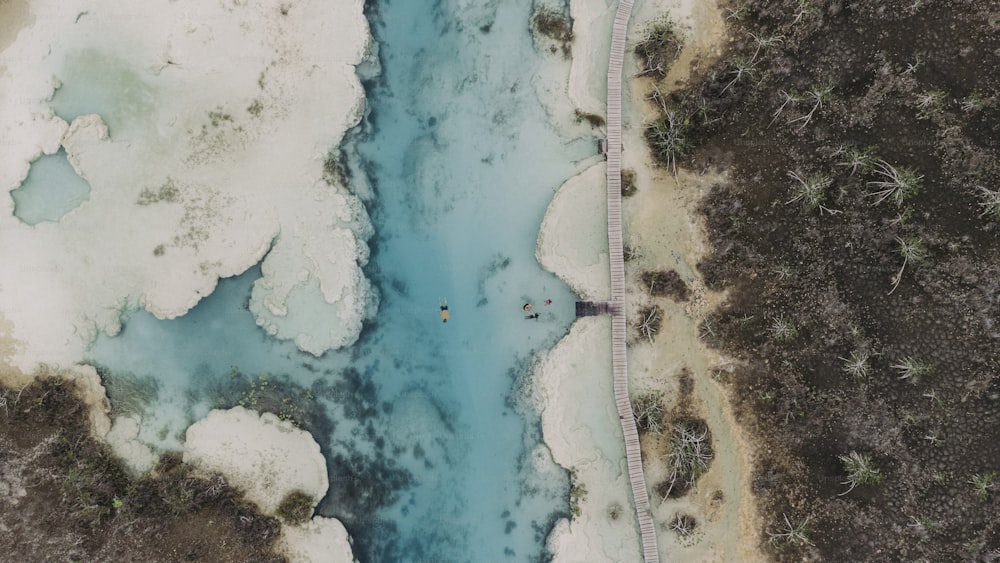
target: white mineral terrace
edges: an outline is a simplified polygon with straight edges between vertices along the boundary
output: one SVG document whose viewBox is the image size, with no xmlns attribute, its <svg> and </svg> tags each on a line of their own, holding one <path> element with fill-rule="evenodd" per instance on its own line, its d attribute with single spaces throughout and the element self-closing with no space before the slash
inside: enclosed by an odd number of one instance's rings
<svg viewBox="0 0 1000 563">
<path fill-rule="evenodd" d="M 323 166 L 327 153 L 360 118 L 365 96 L 353 68 L 366 53 L 370 40 L 361 0 L 301 3 L 153 1 L 134 8 L 109 0 L 39 0 L 28 5 L 30 15 L 0 56 L 0 78 L 9 86 L 0 91 L 0 190 L 17 189 L 35 158 L 64 149 L 76 172 L 92 186 L 89 199 L 57 221 L 29 226 L 16 217 L 10 196 L 0 197 L 0 256 L 17 256 L 17 266 L 0 269 L 0 336 L 12 344 L 6 362 L 27 372 L 40 363 L 75 364 L 97 332 L 117 333 L 123 309 L 141 305 L 162 319 L 182 315 L 213 290 L 219 278 L 241 273 L 262 259 L 264 276 L 254 287 L 251 308 L 259 324 L 276 337 L 295 340 L 301 349 L 315 354 L 352 343 L 375 304 L 360 268 L 367 260 L 371 226 L 360 201 L 341 186 L 324 183 Z"/>
</svg>

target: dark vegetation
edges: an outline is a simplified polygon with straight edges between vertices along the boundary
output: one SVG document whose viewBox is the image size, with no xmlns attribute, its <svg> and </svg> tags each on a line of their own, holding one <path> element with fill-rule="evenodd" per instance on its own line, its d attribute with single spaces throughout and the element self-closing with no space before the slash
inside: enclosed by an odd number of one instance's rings
<svg viewBox="0 0 1000 563">
<path fill-rule="evenodd" d="M 640 277 L 643 285 L 650 294 L 655 297 L 670 297 L 678 301 L 686 301 L 689 296 L 689 287 L 675 270 L 668 270 L 666 271 L 653 271 L 643 272 Z"/>
<path fill-rule="evenodd" d="M 689 371 L 685 369 L 678 376 L 678 402 L 668 414 L 664 408 L 664 392 L 652 391 L 637 395 L 631 402 L 638 430 L 643 441 L 643 450 L 648 455 L 663 456 L 668 472 L 667 478 L 654 486 L 654 490 L 662 499 L 682 497 L 695 488 L 698 480 L 708 469 L 714 456 L 711 433 L 704 420 L 692 414 L 691 400 L 694 382 Z M 684 515 L 679 529 L 677 519 L 670 526 L 685 539 L 694 533 L 695 523 L 694 518 Z"/>
<path fill-rule="evenodd" d="M 683 541 L 690 540 L 697 530 L 697 521 L 695 517 L 684 513 L 678 513 L 670 522 L 670 529 Z"/>
<path fill-rule="evenodd" d="M 571 17 L 567 14 L 548 7 L 539 5 L 535 9 L 531 22 L 533 29 L 539 34 L 552 40 L 554 44 L 550 47 L 551 52 L 555 53 L 561 50 L 564 57 L 569 57 L 572 50 L 573 33 L 572 28 L 573 22 Z"/>
<path fill-rule="evenodd" d="M 308 388 L 297 384 L 287 375 L 271 375 L 263 372 L 257 375 L 245 374 L 234 367 L 230 370 L 228 378 L 214 380 L 206 393 L 212 400 L 214 408 L 226 409 L 240 406 L 263 413 L 267 412 L 275 415 L 280 419 L 309 432 L 319 440 L 328 436 L 332 431 L 333 425 L 322 404 L 316 400 L 320 387 Z"/>
<path fill-rule="evenodd" d="M 602 116 L 585 112 L 579 109 L 575 109 L 575 119 L 577 123 L 581 123 L 585 121 L 593 128 L 598 128 L 602 127 L 606 124 L 605 120 Z"/>
<path fill-rule="evenodd" d="M 760 444 L 752 483 L 765 523 L 766 548 L 779 560 L 989 561 L 1000 558 L 1000 501 L 995 476 L 1000 467 L 1000 148 L 1000 24 L 996 3 L 981 1 L 742 0 L 727 6 L 733 41 L 728 52 L 681 93 L 650 96 L 663 115 L 648 127 L 647 138 L 662 166 L 730 170 L 728 182 L 715 187 L 702 206 L 714 251 L 698 268 L 711 288 L 729 290 L 729 299 L 701 328 L 709 342 L 746 363 L 729 378 L 737 414 Z"/>
<path fill-rule="evenodd" d="M 221 475 L 198 473 L 174 454 L 165 455 L 151 473 L 138 479 L 129 476 L 121 463 L 102 442 L 90 437 L 87 410 L 75 395 L 72 384 L 51 376 L 21 389 L 0 388 L 0 491 L 0 537 L 5 561 L 205 561 L 209 562 L 282 561 L 271 549 L 280 532 L 278 520 L 262 515 L 235 490 L 229 487 Z"/>
<path fill-rule="evenodd" d="M 652 305 L 641 309 L 633 323 L 639 338 L 646 340 L 650 343 L 654 341 L 660 330 L 662 323 L 662 309 L 657 305 Z"/>
<path fill-rule="evenodd" d="M 622 197 L 629 197 L 637 193 L 638 189 L 635 171 L 628 169 L 623 169 L 621 172 L 621 193 Z"/>
<path fill-rule="evenodd" d="M 286 522 L 293 524 L 301 524 L 306 522 L 313 516 L 313 498 L 306 493 L 300 490 L 295 490 L 286 495 L 281 502 L 275 512 L 276 516 Z"/>
<path fill-rule="evenodd" d="M 665 77 L 671 65 L 679 55 L 682 44 L 675 31 L 673 22 L 665 17 L 654 22 L 645 30 L 643 39 L 635 47 L 635 53 L 639 58 L 642 69 L 639 75 L 648 75 L 661 78 Z"/>
</svg>

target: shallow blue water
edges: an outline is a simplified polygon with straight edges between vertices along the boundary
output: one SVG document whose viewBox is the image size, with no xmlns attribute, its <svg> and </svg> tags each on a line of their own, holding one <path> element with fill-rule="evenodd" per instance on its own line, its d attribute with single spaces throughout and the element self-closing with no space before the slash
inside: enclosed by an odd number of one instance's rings
<svg viewBox="0 0 1000 563">
<path fill-rule="evenodd" d="M 46 221 L 54 222 L 89 199 L 91 187 L 86 181 L 78 175 L 68 160 L 65 151 L 61 149 L 55 154 L 42 156 L 32 162 L 28 176 L 17 189 L 11 191 L 10 195 L 15 203 L 14 214 L 25 223 L 33 225 Z"/>
<path fill-rule="evenodd" d="M 244 306 L 257 269 L 222 284 L 187 316 L 163 323 L 140 311 L 128 318 L 121 336 L 100 339 L 91 354 L 109 378 L 150 375 L 160 381 L 158 401 L 148 411 L 142 437 L 168 448 L 179 443 L 178 430 L 212 406 L 234 404 L 256 373 L 287 384 L 285 393 L 313 415 L 301 417 L 320 442 L 330 467 L 331 490 L 318 512 L 341 518 L 354 538 L 356 555 L 362 560 L 535 560 L 543 556 L 545 536 L 554 518 L 569 511 L 567 474 L 558 470 L 536 471 L 528 456 L 539 440 L 537 414 L 516 407 L 516 386 L 535 352 L 552 346 L 568 329 L 574 314 L 574 296 L 557 278 L 541 270 L 533 257 L 538 227 L 556 188 L 593 158 L 593 139 L 565 140 L 548 126 L 532 85 L 539 63 L 528 33 L 530 0 L 500 2 L 486 32 L 477 25 L 463 25 L 437 5 L 401 0 L 380 3 L 372 25 L 381 50 L 382 76 L 368 87 L 371 118 L 356 136 L 354 167 L 368 171 L 376 194 L 367 204 L 377 231 L 368 273 L 383 296 L 378 315 L 355 346 L 315 359 L 263 335 Z M 452 319 L 445 325 L 438 316 L 440 300 L 447 299 Z M 520 308 L 531 301 L 541 317 L 528 321 Z M 310 388 L 309 398 L 290 389 Z"/>
</svg>

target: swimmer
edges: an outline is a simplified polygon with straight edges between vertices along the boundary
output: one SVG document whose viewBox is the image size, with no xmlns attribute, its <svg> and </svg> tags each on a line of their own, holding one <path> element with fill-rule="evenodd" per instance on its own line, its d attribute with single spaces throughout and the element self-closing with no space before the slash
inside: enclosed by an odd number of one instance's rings
<svg viewBox="0 0 1000 563">
<path fill-rule="evenodd" d="M 544 303 L 546 306 L 551 305 L 552 301 L 551 299 L 546 299 L 544 302 Z"/>
<path fill-rule="evenodd" d="M 526 312 L 526 313 L 531 311 L 532 310 L 532 306 L 530 303 L 526 303 L 523 307 L 523 311 Z"/>
<path fill-rule="evenodd" d="M 450 313 L 448 309 L 447 300 L 442 300 L 440 307 L 440 316 L 443 323 L 447 323 L 450 317 Z"/>
<path fill-rule="evenodd" d="M 539 317 L 539 313 L 535 313 L 528 315 L 524 318 L 527 319 L 536 319 L 536 321 Z"/>
</svg>

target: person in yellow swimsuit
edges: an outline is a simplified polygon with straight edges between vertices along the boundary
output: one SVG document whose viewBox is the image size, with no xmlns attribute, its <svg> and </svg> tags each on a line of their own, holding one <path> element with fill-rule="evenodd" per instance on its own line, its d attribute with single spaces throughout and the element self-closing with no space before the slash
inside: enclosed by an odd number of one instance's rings
<svg viewBox="0 0 1000 563">
<path fill-rule="evenodd" d="M 450 318 L 450 314 L 448 308 L 447 302 L 443 300 L 440 306 L 440 316 L 443 323 L 447 323 L 449 318 Z"/>
</svg>

